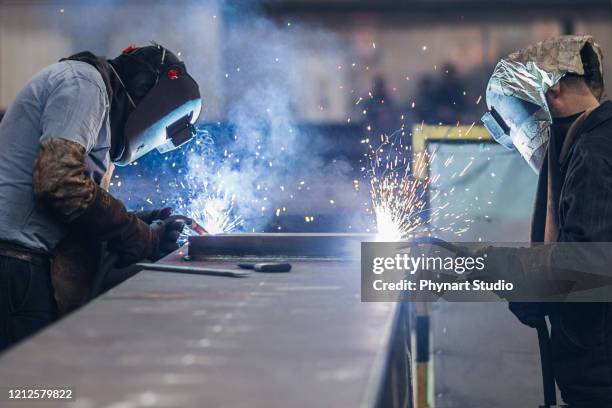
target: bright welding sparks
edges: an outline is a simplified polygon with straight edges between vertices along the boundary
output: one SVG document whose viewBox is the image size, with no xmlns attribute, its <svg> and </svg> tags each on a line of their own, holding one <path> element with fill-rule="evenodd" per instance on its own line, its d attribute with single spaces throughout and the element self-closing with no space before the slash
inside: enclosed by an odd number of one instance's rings
<svg viewBox="0 0 612 408">
<path fill-rule="evenodd" d="M 401 241 L 404 235 L 401 229 L 398 221 L 394 219 L 393 211 L 381 205 L 374 208 L 377 226 L 377 241 L 390 242 Z"/>
<path fill-rule="evenodd" d="M 370 151 L 369 158 L 369 167 L 370 191 L 372 203 L 372 210 L 376 220 L 377 240 L 382 241 L 398 241 L 406 238 L 416 229 L 424 224 L 425 220 L 423 213 L 426 208 L 426 196 L 429 179 L 424 172 L 426 161 L 430 157 L 424 153 L 420 155 L 414 163 L 409 162 L 412 154 L 406 147 L 399 131 L 389 136 L 383 136 L 379 147 Z"/>
<path fill-rule="evenodd" d="M 210 136 L 205 132 L 200 134 L 194 149 L 189 154 L 189 166 L 191 170 L 180 183 L 183 188 L 192 193 L 185 197 L 186 203 L 179 205 L 185 214 L 201 226 L 210 234 L 230 233 L 240 228 L 244 221 L 242 217 L 235 214 L 235 195 L 226 189 L 222 183 L 218 184 L 213 172 L 209 173 L 203 170 L 211 167 L 216 158 L 214 142 Z M 223 154 L 223 159 L 218 161 L 219 164 L 230 159 L 231 155 L 225 150 Z M 198 235 L 197 231 L 186 228 L 185 235 Z"/>
<path fill-rule="evenodd" d="M 474 220 L 467 216 L 470 208 L 478 208 L 478 197 L 473 197 L 473 203 L 455 202 L 450 206 L 450 200 L 454 200 L 454 188 L 441 188 L 442 184 L 447 184 L 449 180 L 464 177 L 472 168 L 474 158 L 465 163 L 463 169 L 455 171 L 450 178 L 441 182 L 439 173 L 430 177 L 429 170 L 436 163 L 437 152 L 424 151 L 413 154 L 409 139 L 400 129 L 389 136 L 381 135 L 380 144 L 374 148 L 368 139 L 367 143 L 370 150 L 367 156 L 369 166 L 365 166 L 366 177 L 370 183 L 371 207 L 368 211 L 373 215 L 375 219 L 378 241 L 394 242 L 422 234 L 433 235 L 451 233 L 460 236 L 466 232 Z M 440 166 L 447 168 L 456 162 L 453 155 L 441 158 Z M 437 231 L 432 231 L 432 221 L 438 225 Z M 466 209 L 456 208 L 466 203 Z"/>
<path fill-rule="evenodd" d="M 192 201 L 186 214 L 207 230 L 209 234 L 219 234 L 232 232 L 242 225 L 243 221 L 241 217 L 233 215 L 233 200 L 228 198 L 223 194 L 210 197 L 200 197 Z M 189 231 L 187 235 L 196 235 L 196 234 Z"/>
</svg>

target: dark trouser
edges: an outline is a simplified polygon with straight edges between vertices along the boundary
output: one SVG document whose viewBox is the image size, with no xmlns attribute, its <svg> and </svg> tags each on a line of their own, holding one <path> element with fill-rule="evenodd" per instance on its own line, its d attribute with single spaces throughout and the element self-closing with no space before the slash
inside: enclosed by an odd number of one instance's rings
<svg viewBox="0 0 612 408">
<path fill-rule="evenodd" d="M 612 407 L 612 303 L 573 303 L 569 302 L 555 305 L 549 316 L 551 324 L 551 341 L 553 360 L 553 367 L 556 380 L 564 401 L 572 408 L 605 408 Z"/>
<path fill-rule="evenodd" d="M 0 351 L 43 328 L 57 318 L 57 309 L 54 297 L 54 292 L 51 281 L 49 265 L 44 265 L 4 256 L 0 256 Z"/>
</svg>

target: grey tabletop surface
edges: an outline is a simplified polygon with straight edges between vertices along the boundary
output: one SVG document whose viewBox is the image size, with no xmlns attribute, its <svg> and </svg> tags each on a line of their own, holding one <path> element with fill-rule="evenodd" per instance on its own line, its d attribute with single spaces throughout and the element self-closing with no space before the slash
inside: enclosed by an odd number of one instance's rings
<svg viewBox="0 0 612 408">
<path fill-rule="evenodd" d="M 67 387 L 74 389 L 75 402 L 7 402 L 6 398 L 0 398 L 0 407 L 23 407 L 27 406 L 84 408 L 183 407 L 364 407 L 372 405 L 380 383 L 397 305 L 389 303 L 361 303 L 360 298 L 360 272 L 358 263 L 335 261 L 294 261 L 291 273 L 253 273 L 247 278 L 237 278 L 143 271 L 86 306 L 0 356 L 0 389 L 38 387 L 48 388 Z M 234 268 L 235 261 L 189 262 L 198 266 Z M 161 262 L 185 264 L 176 252 Z"/>
</svg>

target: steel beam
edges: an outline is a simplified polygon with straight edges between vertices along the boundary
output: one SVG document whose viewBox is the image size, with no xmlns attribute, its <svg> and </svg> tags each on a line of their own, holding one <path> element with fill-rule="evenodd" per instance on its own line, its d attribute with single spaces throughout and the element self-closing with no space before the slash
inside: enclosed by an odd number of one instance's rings
<svg viewBox="0 0 612 408">
<path fill-rule="evenodd" d="M 339 259 L 359 259 L 361 242 L 374 241 L 376 236 L 370 234 L 342 234 L 320 233 L 262 233 L 260 234 L 225 234 L 190 237 L 188 255 L 193 260 L 200 260 L 213 259 L 221 257 L 229 257 L 301 259 L 321 258 L 326 259 L 332 258 Z"/>
</svg>

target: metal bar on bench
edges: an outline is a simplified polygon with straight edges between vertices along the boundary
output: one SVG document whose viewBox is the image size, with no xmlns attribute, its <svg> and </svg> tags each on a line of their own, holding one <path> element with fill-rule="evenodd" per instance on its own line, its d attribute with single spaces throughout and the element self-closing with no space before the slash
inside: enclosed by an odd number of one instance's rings
<svg viewBox="0 0 612 408">
<path fill-rule="evenodd" d="M 226 234 L 197 236 L 189 237 L 189 257 L 193 260 L 203 260 L 221 257 L 246 257 L 299 258 L 320 258 L 359 259 L 361 242 L 374 241 L 376 236 L 369 234 L 342 234 L 320 233 L 246 233 L 244 234 Z"/>
<path fill-rule="evenodd" d="M 137 265 L 141 267 L 145 270 L 154 271 L 167 272 L 182 273 L 204 275 L 208 275 L 232 277 L 245 277 L 251 274 L 250 271 L 242 269 L 214 268 L 198 266 L 188 266 L 171 264 L 153 263 L 138 263 Z"/>
</svg>

